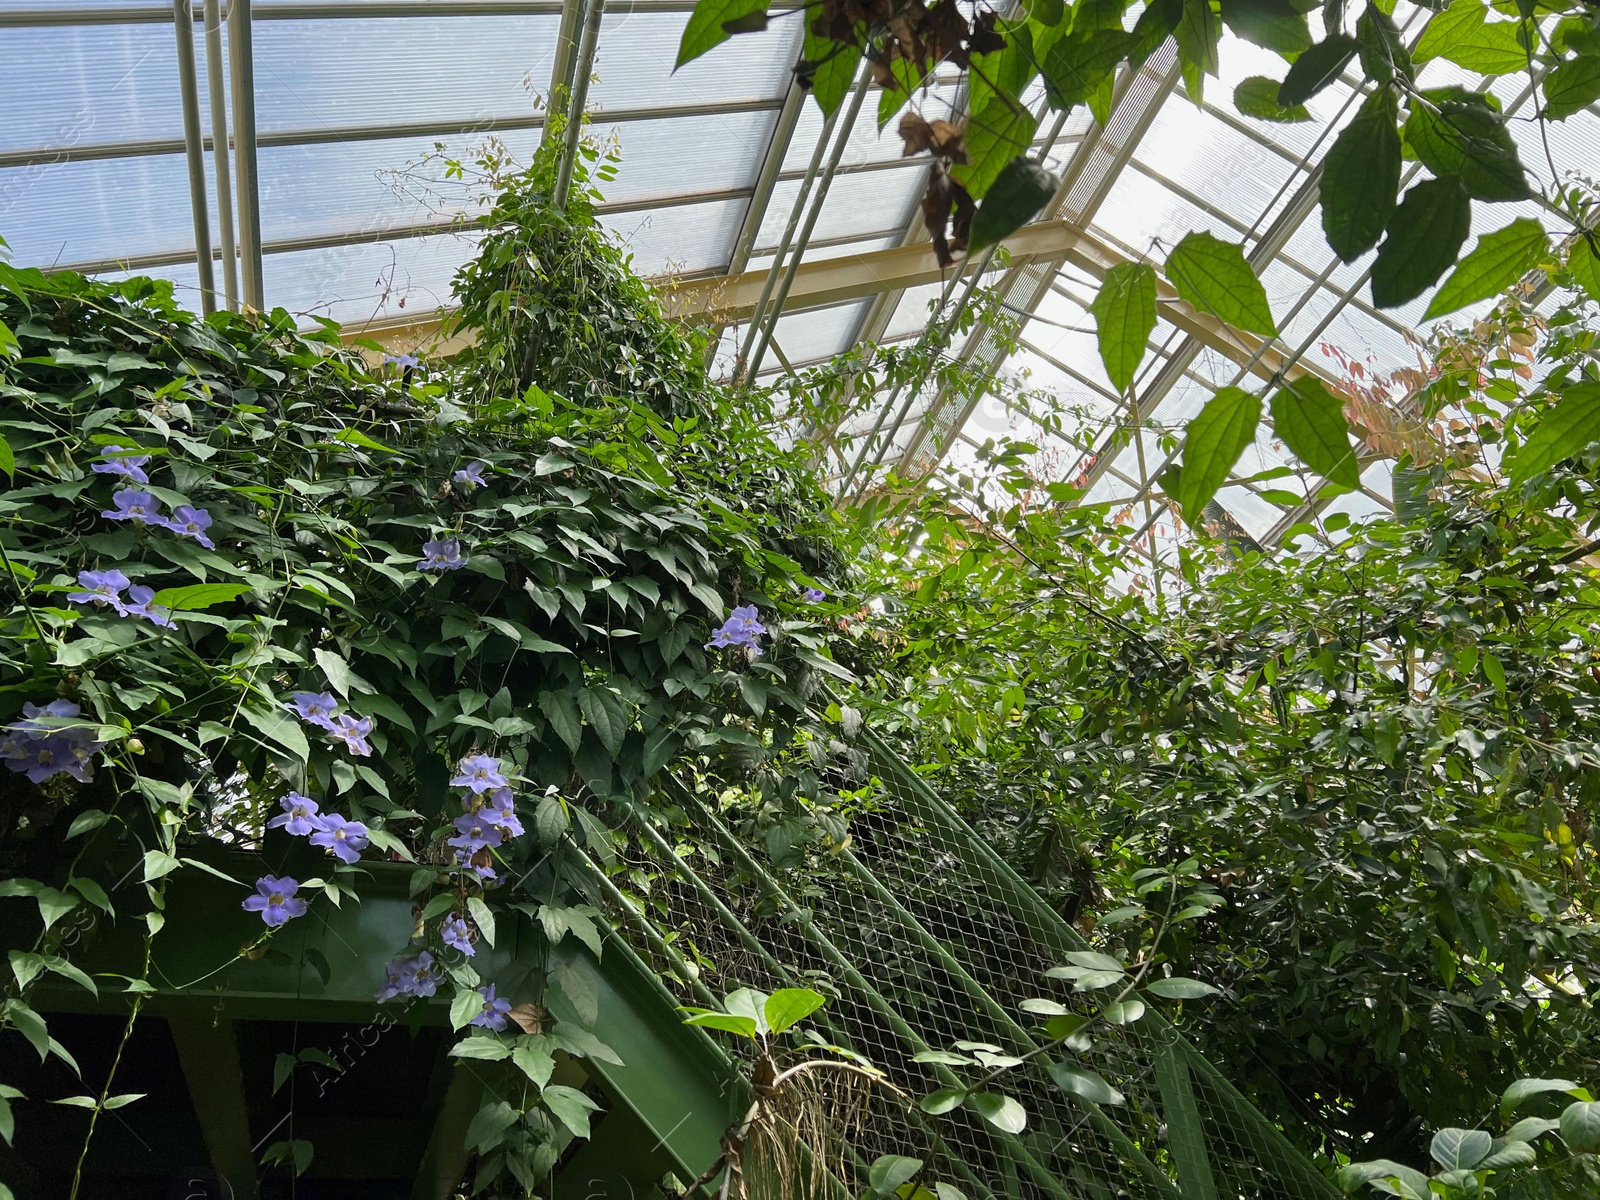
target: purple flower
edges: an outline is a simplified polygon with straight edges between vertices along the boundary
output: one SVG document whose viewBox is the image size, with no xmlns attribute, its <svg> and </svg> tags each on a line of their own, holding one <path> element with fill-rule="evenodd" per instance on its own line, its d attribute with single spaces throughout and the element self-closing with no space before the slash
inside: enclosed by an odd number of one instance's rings
<svg viewBox="0 0 1600 1200">
<path fill-rule="evenodd" d="M 468 813 L 456 818 L 453 824 L 458 833 L 457 837 L 449 839 L 446 843 L 470 855 L 484 849 L 498 847 L 502 842 L 502 834 L 482 813 Z"/>
<path fill-rule="evenodd" d="M 445 944 L 469 956 L 475 955 L 475 948 L 471 940 L 472 927 L 468 921 L 453 912 L 447 916 L 441 926 L 441 935 Z"/>
<path fill-rule="evenodd" d="M 307 903 L 295 896 L 300 883 L 289 876 L 275 877 L 266 874 L 256 881 L 257 894 L 247 897 L 241 904 L 246 911 L 260 912 L 266 925 L 275 928 L 284 925 L 288 920 L 303 915 L 307 910 Z"/>
<path fill-rule="evenodd" d="M 348 865 L 359 861 L 360 851 L 368 846 L 369 830 L 363 823 L 350 820 L 337 813 L 327 813 L 314 818 L 315 831 L 310 834 L 310 844 L 324 848 Z"/>
<path fill-rule="evenodd" d="M 212 524 L 212 518 L 206 510 L 186 505 L 177 506 L 163 524 L 170 530 L 182 536 L 192 537 L 208 550 L 215 550 L 215 545 L 205 532 Z"/>
<path fill-rule="evenodd" d="M 78 582 L 83 591 L 69 593 L 67 599 L 74 603 L 86 604 L 109 605 L 122 614 L 123 608 L 120 593 L 129 587 L 130 581 L 123 573 L 114 568 L 103 572 L 83 571 L 78 574 Z"/>
<path fill-rule="evenodd" d="M 466 565 L 466 560 L 461 553 L 461 545 L 458 539 L 433 539 L 423 545 L 423 557 L 415 568 L 420 571 L 434 571 L 457 570 Z"/>
<path fill-rule="evenodd" d="M 401 988 L 406 963 L 405 959 L 394 959 L 385 964 L 385 982 L 376 995 L 376 1002 L 383 1003 L 396 998 L 403 994 Z"/>
<path fill-rule="evenodd" d="M 86 726 L 63 726 L 39 720 L 39 718 L 74 719 L 82 715 L 79 705 L 61 698 L 41 707 L 30 703 L 24 703 L 25 719 L 7 728 L 0 749 L 10 770 L 27 774 L 31 782 L 39 783 L 64 772 L 82 783 L 92 777 L 92 757 L 104 746 Z"/>
<path fill-rule="evenodd" d="M 712 640 L 706 644 L 706 649 L 747 646 L 759 654 L 760 650 L 757 640 L 760 635 L 767 632 L 766 627 L 759 621 L 755 605 L 734 608 L 728 619 L 714 632 Z"/>
<path fill-rule="evenodd" d="M 455 862 L 458 867 L 469 868 L 474 871 L 477 878 L 485 884 L 499 880 L 499 876 L 492 863 L 492 858 L 488 847 L 474 852 L 458 846 L 455 850 Z"/>
<path fill-rule="evenodd" d="M 486 791 L 508 787 L 508 781 L 500 770 L 500 759 L 491 756 L 478 754 L 464 757 L 458 765 L 458 774 L 450 780 L 451 786 L 469 788 L 476 796 Z"/>
<path fill-rule="evenodd" d="M 152 588 L 142 585 L 133 585 L 128 592 L 130 602 L 122 605 L 119 611 L 125 616 L 148 619 L 159 627 L 172 628 L 176 626 L 170 615 L 171 610 L 164 606 L 153 606 L 151 602 L 155 594 Z"/>
<path fill-rule="evenodd" d="M 103 448 L 101 457 L 104 461 L 92 465 L 91 470 L 96 473 L 109 474 L 120 476 L 140 484 L 149 484 L 149 479 L 142 468 L 152 460 L 150 455 L 127 453 L 131 448 L 115 445 L 108 445 Z"/>
<path fill-rule="evenodd" d="M 478 991 L 484 1002 L 484 1009 L 470 1021 L 471 1025 L 490 1029 L 497 1032 L 505 1030 L 512 1005 L 508 999 L 496 996 L 495 987 L 492 983 Z"/>
<path fill-rule="evenodd" d="M 821 589 L 814 587 L 807 587 L 802 594 L 802 598 L 805 602 L 813 604 L 819 603 L 826 599 L 827 593 Z"/>
<path fill-rule="evenodd" d="M 295 713 L 302 721 L 330 731 L 334 728 L 332 717 L 338 706 L 338 702 L 331 693 L 294 692 L 291 701 L 284 702 L 284 707 Z"/>
<path fill-rule="evenodd" d="M 309 836 L 318 829 L 318 805 L 316 801 L 292 790 L 280 800 L 284 813 L 268 822 L 268 828 L 283 828 L 290 834 L 296 836 Z"/>
<path fill-rule="evenodd" d="M 150 523 L 159 524 L 162 520 L 159 514 L 159 502 L 150 493 L 130 488 L 123 488 L 113 494 L 112 500 L 115 507 L 111 510 L 102 510 L 101 516 L 115 520 L 130 520 L 139 525 Z"/>
<path fill-rule="evenodd" d="M 372 755 L 372 748 L 366 738 L 372 731 L 374 723 L 373 718 L 357 718 L 347 713 L 341 713 L 334 718 L 332 727 L 328 732 L 333 739 L 343 742 L 348 752 L 354 756 L 365 757 Z"/>
<path fill-rule="evenodd" d="M 396 365 L 403 369 L 408 368 L 414 369 L 420 366 L 419 358 L 412 354 L 406 353 L 399 355 L 386 355 L 384 361 L 386 365 Z"/>
<path fill-rule="evenodd" d="M 421 951 L 418 955 L 402 964 L 400 988 L 403 994 L 425 998 L 433 996 L 437 989 L 437 979 L 433 971 L 435 960 L 429 951 Z"/>
<path fill-rule="evenodd" d="M 498 788 L 491 794 L 490 801 L 479 811 L 478 816 L 487 820 L 497 828 L 505 839 L 521 836 L 525 831 L 516 813 L 514 797 L 511 788 Z"/>
<path fill-rule="evenodd" d="M 467 467 L 455 471 L 452 477 L 455 483 L 459 485 L 469 492 L 478 487 L 486 486 L 484 475 L 486 464 L 482 462 L 472 462 Z"/>
</svg>

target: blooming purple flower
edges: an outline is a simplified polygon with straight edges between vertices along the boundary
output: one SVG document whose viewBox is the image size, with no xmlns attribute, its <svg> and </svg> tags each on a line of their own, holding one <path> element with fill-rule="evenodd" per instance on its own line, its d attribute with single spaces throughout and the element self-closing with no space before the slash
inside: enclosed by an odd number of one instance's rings
<svg viewBox="0 0 1600 1200">
<path fill-rule="evenodd" d="M 484 1002 L 483 1010 L 470 1021 L 471 1025 L 490 1029 L 497 1032 L 505 1030 L 512 1006 L 509 999 L 496 996 L 495 986 L 491 984 L 479 990 Z"/>
<path fill-rule="evenodd" d="M 469 956 L 475 955 L 475 948 L 471 939 L 472 927 L 468 921 L 453 912 L 447 916 L 441 926 L 441 935 L 445 944 Z"/>
<path fill-rule="evenodd" d="M 102 451 L 102 462 L 92 464 L 91 470 L 96 473 L 117 475 L 138 484 L 149 484 L 148 477 L 142 468 L 151 461 L 151 456 L 127 453 L 130 448 L 112 444 L 105 446 Z"/>
<path fill-rule="evenodd" d="M 375 996 L 377 1003 L 383 1003 L 396 998 L 403 994 L 401 988 L 406 960 L 402 959 L 394 959 L 385 964 L 385 982 Z"/>
<path fill-rule="evenodd" d="M 481 813 L 468 813 L 456 818 L 453 824 L 458 833 L 457 837 L 449 838 L 447 843 L 470 855 L 482 849 L 498 847 L 503 841 L 500 831 Z"/>
<path fill-rule="evenodd" d="M 461 486 L 469 492 L 478 487 L 486 486 L 484 475 L 486 464 L 482 462 L 472 462 L 467 467 L 455 471 L 452 477 L 455 483 Z"/>
<path fill-rule="evenodd" d="M 487 848 L 474 852 L 458 846 L 454 851 L 456 866 L 463 868 L 469 868 L 474 871 L 477 878 L 485 884 L 498 881 L 499 876 L 492 863 L 492 856 Z"/>
<path fill-rule="evenodd" d="M 130 520 L 139 525 L 149 523 L 158 524 L 162 523 L 159 511 L 160 504 L 150 493 L 130 488 L 123 488 L 113 494 L 112 501 L 115 508 L 101 511 L 101 516 L 115 520 Z"/>
<path fill-rule="evenodd" d="M 423 557 L 415 568 L 420 571 L 434 571 L 457 570 L 465 566 L 467 561 L 461 552 L 461 545 L 458 539 L 433 539 L 423 545 Z"/>
<path fill-rule="evenodd" d="M 291 701 L 284 702 L 284 707 L 299 716 L 302 721 L 330 731 L 334 728 L 332 717 L 339 705 L 332 693 L 294 692 Z"/>
<path fill-rule="evenodd" d="M 760 654 L 757 638 L 768 631 L 759 620 L 755 606 L 749 605 L 734 608 L 728 619 L 714 633 L 711 641 L 706 644 L 706 649 L 745 646 Z"/>
<path fill-rule="evenodd" d="M 400 987 L 403 994 L 425 998 L 433 996 L 437 989 L 437 978 L 433 970 L 435 959 L 429 952 L 425 950 L 403 964 Z"/>
<path fill-rule="evenodd" d="M 348 752 L 354 756 L 365 757 L 372 755 L 372 747 L 366 739 L 373 729 L 374 723 L 373 718 L 357 718 L 345 712 L 334 717 L 332 728 L 328 732 L 333 739 L 343 742 Z"/>
<path fill-rule="evenodd" d="M 128 593 L 130 603 L 123 604 L 118 610 L 125 616 L 147 619 L 159 627 L 168 628 L 176 628 L 175 622 L 171 618 L 169 608 L 151 604 L 155 594 L 152 588 L 142 585 L 133 585 Z"/>
<path fill-rule="evenodd" d="M 300 883 L 289 876 L 275 877 L 266 874 L 256 881 L 257 894 L 247 897 L 241 904 L 246 911 L 259 912 L 267 926 L 275 928 L 284 925 L 288 920 L 303 915 L 307 910 L 307 902 L 295 897 Z"/>
<path fill-rule="evenodd" d="M 324 848 L 348 865 L 359 861 L 360 851 L 368 846 L 369 830 L 364 823 L 350 820 L 337 813 L 327 813 L 314 819 L 315 831 L 310 834 L 310 844 Z"/>
<path fill-rule="evenodd" d="M 478 754 L 464 757 L 458 765 L 458 774 L 451 779 L 450 786 L 468 788 L 476 795 L 494 789 L 507 788 L 509 780 L 500 771 L 500 759 L 488 755 Z"/>
<path fill-rule="evenodd" d="M 384 361 L 386 365 L 395 365 L 403 368 L 416 368 L 420 366 L 420 362 L 417 356 L 407 353 L 399 355 L 386 355 Z"/>
<path fill-rule="evenodd" d="M 214 521 L 206 510 L 187 505 L 177 506 L 163 524 L 170 530 L 182 536 L 192 537 L 208 550 L 215 550 L 215 545 L 205 532 Z"/>
<path fill-rule="evenodd" d="M 0 749 L 10 770 L 27 774 L 31 782 L 39 783 L 64 772 L 82 783 L 92 777 L 92 758 L 104 745 L 88 728 L 48 724 L 38 718 L 74 719 L 82 715 L 79 705 L 64 699 L 59 699 L 42 706 L 24 703 L 25 719 L 7 728 Z"/>
<path fill-rule="evenodd" d="M 813 604 L 819 603 L 826 599 L 827 593 L 821 589 L 814 587 L 807 587 L 802 594 L 802 598 L 805 602 Z"/>
<path fill-rule="evenodd" d="M 121 613 L 123 609 L 120 593 L 129 587 L 130 582 L 127 576 L 114 568 L 101 572 L 84 570 L 78 574 L 79 587 L 85 590 L 68 593 L 68 600 L 74 603 L 86 604 L 109 605 Z"/>
<path fill-rule="evenodd" d="M 525 831 L 516 813 L 514 797 L 511 788 L 498 788 L 491 793 L 489 802 L 479 811 L 478 816 L 487 820 L 499 830 L 503 838 L 507 839 L 521 836 Z"/>
<path fill-rule="evenodd" d="M 318 830 L 319 808 L 316 800 L 291 791 L 279 801 L 284 812 L 267 823 L 269 828 L 283 828 L 290 834 L 296 836 L 309 836 Z"/>
</svg>

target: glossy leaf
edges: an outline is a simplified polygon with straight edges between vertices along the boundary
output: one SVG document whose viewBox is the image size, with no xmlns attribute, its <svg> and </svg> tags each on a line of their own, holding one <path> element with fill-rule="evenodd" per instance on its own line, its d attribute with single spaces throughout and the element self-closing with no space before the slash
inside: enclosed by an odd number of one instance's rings
<svg viewBox="0 0 1600 1200">
<path fill-rule="evenodd" d="M 1261 400 L 1256 396 L 1235 387 L 1224 387 L 1216 393 L 1186 427 L 1179 489 L 1176 499 L 1186 521 L 1191 527 L 1197 526 L 1203 512 L 1246 447 L 1253 442 L 1261 411 Z"/>
<path fill-rule="evenodd" d="M 756 1036 L 756 1019 L 748 1016 L 714 1012 L 699 1012 L 685 1018 L 684 1024 L 716 1029 L 751 1038 Z"/>
<path fill-rule="evenodd" d="M 1350 491 L 1359 487 L 1360 479 L 1355 447 L 1351 443 L 1342 399 L 1330 393 L 1322 382 L 1314 376 L 1305 375 L 1280 389 L 1272 398 L 1271 409 L 1275 431 L 1302 462 L 1340 488 Z"/>
<path fill-rule="evenodd" d="M 1013 1134 L 1021 1133 L 1027 1125 L 1027 1112 L 1015 1098 L 1001 1094 L 989 1092 L 976 1092 L 968 1095 L 966 1104 L 990 1123 L 1005 1132 Z"/>
<path fill-rule="evenodd" d="M 1367 99 L 1350 124 L 1341 132 L 1325 158 L 1320 190 L 1323 226 L 1329 246 L 1347 264 L 1377 244 L 1396 206 L 1401 175 L 1402 145 L 1397 126 L 1397 103 L 1392 91 L 1383 88 Z"/>
<path fill-rule="evenodd" d="M 1146 985 L 1146 991 L 1161 997 L 1172 999 L 1198 999 L 1220 994 L 1219 989 L 1198 980 L 1181 977 L 1171 977 L 1156 980 Z"/>
<path fill-rule="evenodd" d="M 725 27 L 731 22 L 737 28 L 739 22 L 757 13 L 764 13 L 767 8 L 766 0 L 699 0 L 692 13 L 682 35 L 675 67 L 681 67 L 733 36 L 732 32 Z"/>
<path fill-rule="evenodd" d="M 932 1115 L 939 1115 L 953 1110 L 961 1105 L 967 1094 L 967 1090 L 963 1088 L 946 1088 L 937 1090 L 919 1098 L 919 1108 Z"/>
<path fill-rule="evenodd" d="M 1595 440 L 1600 440 L 1600 383 L 1587 382 L 1566 387 L 1554 407 L 1545 413 L 1532 433 L 1516 451 L 1511 461 L 1510 472 L 1513 480 L 1520 483 L 1566 459 L 1581 453 Z"/>
<path fill-rule="evenodd" d="M 1531 218 L 1519 218 L 1504 228 L 1483 236 L 1473 250 L 1459 264 L 1435 295 L 1424 314 L 1424 320 L 1434 319 L 1479 301 L 1499 295 L 1542 261 L 1549 249 L 1549 237 L 1538 221 Z"/>
<path fill-rule="evenodd" d="M 1419 296 L 1455 263 L 1470 228 L 1470 201 L 1464 188 L 1453 178 L 1428 180 L 1410 189 L 1391 218 L 1370 277 L 1374 304 L 1382 308 L 1395 307 Z"/>
<path fill-rule="evenodd" d="M 1600 57 L 1591 55 L 1562 62 L 1546 75 L 1542 88 L 1545 101 L 1545 114 L 1549 120 L 1563 120 L 1583 110 L 1600 98 Z"/>
<path fill-rule="evenodd" d="M 892 1196 L 899 1187 L 911 1180 L 923 1167 L 923 1160 L 907 1156 L 895 1155 L 883 1155 L 876 1158 L 868 1169 L 868 1181 L 871 1191 L 880 1196 Z"/>
<path fill-rule="evenodd" d="M 1125 1096 L 1093 1071 L 1071 1067 L 1061 1063 L 1051 1063 L 1048 1068 L 1051 1079 L 1064 1090 L 1097 1104 L 1118 1105 L 1125 1103 Z"/>
<path fill-rule="evenodd" d="M 1127 390 L 1147 349 L 1148 338 L 1157 321 L 1157 282 L 1154 269 L 1144 263 L 1124 262 L 1109 269 L 1090 310 L 1095 319 L 1099 349 L 1107 376 L 1119 394 Z"/>
<path fill-rule="evenodd" d="M 1587 1102 L 1579 1101 L 1565 1108 L 1560 1116 L 1560 1134 L 1568 1150 L 1574 1154 L 1600 1154 L 1600 1102 Z"/>
<path fill-rule="evenodd" d="M 1297 57 L 1280 86 L 1279 103 L 1286 105 L 1302 104 L 1325 88 L 1336 79 L 1360 48 L 1356 39 L 1343 34 L 1335 34 L 1312 46 Z"/>
<path fill-rule="evenodd" d="M 771 1032 L 775 1034 L 783 1032 L 827 1003 L 825 997 L 810 989 L 802 988 L 785 988 L 771 993 L 764 1006 L 764 1013 Z"/>
<path fill-rule="evenodd" d="M 1285 106 L 1278 101 L 1279 81 L 1267 77 L 1253 76 L 1245 79 L 1235 88 L 1233 99 L 1236 109 L 1245 116 L 1281 123 L 1296 123 L 1310 121 L 1310 112 L 1302 105 Z"/>
<path fill-rule="evenodd" d="M 1435 1133 L 1430 1144 L 1429 1154 L 1445 1171 L 1470 1170 L 1488 1156 L 1492 1148 L 1493 1138 L 1487 1131 L 1473 1129 L 1443 1128 Z"/>
<path fill-rule="evenodd" d="M 1059 180 L 1030 159 L 1018 156 L 1005 165 L 987 192 L 977 211 L 972 224 L 969 253 L 975 253 L 1003 240 L 1036 216 L 1055 192 Z"/>
<path fill-rule="evenodd" d="M 1238 329 L 1268 337 L 1276 336 L 1277 331 L 1264 290 L 1238 244 L 1222 241 L 1207 232 L 1192 232 L 1179 242 L 1166 261 L 1166 275 L 1182 299 L 1197 311 L 1214 317 Z"/>
</svg>

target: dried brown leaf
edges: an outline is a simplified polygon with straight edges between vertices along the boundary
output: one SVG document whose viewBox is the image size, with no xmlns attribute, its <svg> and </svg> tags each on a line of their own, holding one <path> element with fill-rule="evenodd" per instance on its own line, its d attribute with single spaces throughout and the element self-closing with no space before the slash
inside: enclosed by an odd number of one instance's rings
<svg viewBox="0 0 1600 1200">
<path fill-rule="evenodd" d="M 898 126 L 898 132 L 903 142 L 902 157 L 908 156 L 934 148 L 936 141 L 935 127 L 928 122 L 917 113 L 908 111 L 902 117 Z M 936 122 L 937 125 L 948 124 L 944 122 Z"/>
</svg>

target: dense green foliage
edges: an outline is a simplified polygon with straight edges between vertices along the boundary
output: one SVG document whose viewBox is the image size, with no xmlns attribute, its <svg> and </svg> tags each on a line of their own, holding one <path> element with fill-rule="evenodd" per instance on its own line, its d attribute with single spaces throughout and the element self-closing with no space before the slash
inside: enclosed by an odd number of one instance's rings
<svg viewBox="0 0 1600 1200">
<path fill-rule="evenodd" d="M 795 457 L 772 443 L 762 398 L 720 391 L 586 212 L 538 216 L 523 180 L 491 215 L 484 255 L 462 285 L 484 337 L 464 370 L 394 360 L 378 368 L 339 344 L 335 329 L 297 334 L 291 315 L 192 317 L 150 280 L 111 284 L 0 267 L 0 320 L 14 336 L 0 355 L 0 430 L 11 487 L 0 501 L 5 599 L 0 624 L 0 713 L 12 769 L 0 773 L 0 871 L 15 983 L 4 1024 L 71 1065 L 27 995 L 51 974 L 97 989 L 62 950 L 67 918 L 84 905 L 104 909 L 129 870 L 144 886 L 117 896 L 115 918 L 161 938 L 165 888 L 181 872 L 241 869 L 217 850 L 248 851 L 261 871 L 258 937 L 242 948 L 219 930 L 217 969 L 238 955 L 271 953 L 274 930 L 313 903 L 360 899 L 365 861 L 409 862 L 422 924 L 412 945 L 364 947 L 375 960 L 393 957 L 390 994 L 451 994 L 458 1055 L 513 1065 L 532 1087 L 523 1109 L 485 1118 L 478 1186 L 531 1186 L 588 1126 L 586 1102 L 549 1081 L 555 1053 L 609 1053 L 582 1030 L 531 1020 L 504 1033 L 507 1008 L 545 1001 L 543 971 L 488 992 L 465 949 L 521 922 L 599 943 L 571 861 L 549 851 L 571 839 L 606 851 L 605 809 L 645 800 L 650 778 L 680 755 L 742 779 L 761 758 L 767 729 L 788 744 L 820 674 L 832 670 L 818 605 L 800 594 L 834 563 L 829 503 Z M 267 822 L 297 792 L 363 826 L 338 860 Z M 475 830 L 473 772 L 510 784 L 497 832 Z M 494 366 L 528 335 L 527 314 L 542 322 L 526 369 L 563 390 L 510 380 Z M 760 639 L 706 645 L 732 606 L 760 616 Z M 131 994 L 131 1027 L 153 985 L 146 976 L 99 981 Z M 264 1158 L 303 1170 L 315 1147 L 280 1141 Z M 95 1116 L 124 1102 L 111 1081 L 79 1102 Z M 11 1106 L 44 1100 L 0 1092 L 0 1136 L 12 1137 Z"/>
<path fill-rule="evenodd" d="M 1177 965 L 1226 993 L 1188 1015 L 1205 1048 L 1310 1147 L 1334 1155 L 1421 1162 L 1424 1127 L 1476 1123 L 1505 1084 L 1521 1075 L 1592 1077 L 1597 1030 L 1592 998 L 1600 973 L 1592 828 L 1600 809 L 1600 665 L 1596 665 L 1595 452 L 1539 454 L 1564 416 L 1594 391 L 1595 308 L 1582 302 L 1553 318 L 1536 366 L 1467 337 L 1441 346 L 1426 402 L 1472 414 L 1432 468 L 1397 471 L 1397 502 L 1414 519 L 1373 521 L 1326 550 L 1310 539 L 1301 554 L 1234 556 L 1192 547 L 1162 596 L 1115 590 L 1138 550 L 1105 510 L 1044 506 L 1015 453 L 995 459 L 988 504 L 950 506 L 931 495 L 907 501 L 900 557 L 882 565 L 876 580 L 896 630 L 868 665 L 881 683 L 868 718 L 897 723 L 911 758 L 940 764 L 930 777 L 1081 928 L 1132 953 L 1149 934 L 1138 871 L 1195 858 L 1224 903 L 1175 927 Z M 1483 442 L 1515 464 L 1514 484 L 1485 467 L 1458 469 Z M 1581 448 L 1593 437 L 1593 422 L 1571 432 Z M 1511 303 L 1506 327 L 1527 322 Z"/>
</svg>

